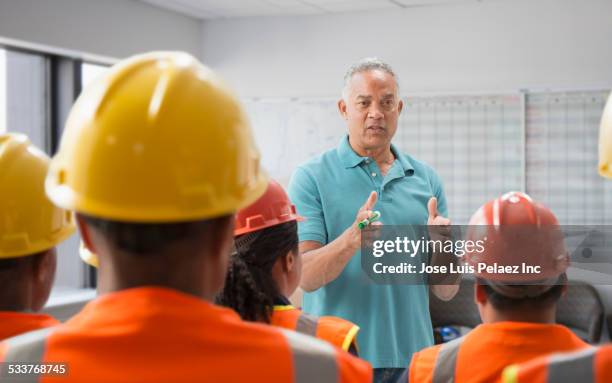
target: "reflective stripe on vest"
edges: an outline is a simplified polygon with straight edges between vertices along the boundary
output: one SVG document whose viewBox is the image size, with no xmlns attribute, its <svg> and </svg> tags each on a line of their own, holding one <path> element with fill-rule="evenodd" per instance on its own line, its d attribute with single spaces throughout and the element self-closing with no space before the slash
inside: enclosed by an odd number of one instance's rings
<svg viewBox="0 0 612 383">
<path fill-rule="evenodd" d="M 294 383 L 308 383 L 312 382 L 329 383 L 337 383 L 339 375 L 334 347 L 330 344 L 289 330 L 280 329 L 290 346 L 293 361 Z M 44 355 L 47 336 L 55 329 L 50 327 L 21 335 L 5 340 L 7 348 L 3 366 L 10 362 L 31 364 L 42 363 Z M 19 383 L 39 383 L 39 377 L 33 375 L 26 377 L 19 377 Z M 11 382 L 5 379 L 7 371 L 1 370 L 0 377 L 2 382 Z"/>
<path fill-rule="evenodd" d="M 555 354 L 551 356 L 548 368 L 548 382 L 558 382 L 562 383 L 569 382 L 595 382 L 594 375 L 594 359 L 597 349 L 593 347 L 575 353 L 567 354 Z"/>
<path fill-rule="evenodd" d="M 316 338 L 318 322 L 318 318 L 304 313 L 302 312 L 298 319 L 296 326 L 296 331 Z"/>
<path fill-rule="evenodd" d="M 269 323 L 275 326 L 292 330 L 327 341 L 345 351 L 349 351 L 351 345 L 355 345 L 355 352 L 357 347 L 356 336 L 360 327 L 352 323 L 341 318 L 331 317 L 319 317 L 307 314 L 296 308 L 290 305 L 275 305 Z"/>
<path fill-rule="evenodd" d="M 293 360 L 294 380 L 295 383 L 308 383 L 312 382 L 325 383 L 334 383 L 339 381 L 339 375 L 334 347 L 329 343 L 288 330 L 280 329 L 290 345 Z"/>
<path fill-rule="evenodd" d="M 4 371 L 8 363 L 22 363 L 33 364 L 42 363 L 45 350 L 46 339 L 55 327 L 49 327 L 16 336 L 5 340 L 7 348 L 6 354 L 2 366 L 3 369 L 0 373 L 0 380 L 10 382 L 11 380 L 5 380 L 8 371 Z M 30 375 L 20 376 L 15 380 L 21 383 L 34 383 L 39 382 L 39 377 L 33 374 Z"/>
<path fill-rule="evenodd" d="M 437 356 L 433 373 L 432 383 L 453 383 L 454 381 L 458 352 L 462 343 L 465 341 L 466 335 L 441 345 Z"/>
</svg>

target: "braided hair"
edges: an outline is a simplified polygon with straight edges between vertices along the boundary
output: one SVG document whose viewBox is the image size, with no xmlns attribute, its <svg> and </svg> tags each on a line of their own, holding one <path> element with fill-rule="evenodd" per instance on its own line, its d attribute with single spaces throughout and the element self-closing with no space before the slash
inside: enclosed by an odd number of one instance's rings
<svg viewBox="0 0 612 383">
<path fill-rule="evenodd" d="M 231 308 L 237 312 L 243 320 L 254 321 L 269 323 L 275 299 L 280 293 L 277 285 L 272 276 L 272 269 L 278 258 L 286 256 L 290 252 L 297 254 L 298 247 L 297 224 L 295 220 L 263 229 L 259 231 L 238 236 L 235 240 L 235 251 L 231 257 L 224 288 L 217 297 L 216 302 L 221 305 Z"/>
</svg>

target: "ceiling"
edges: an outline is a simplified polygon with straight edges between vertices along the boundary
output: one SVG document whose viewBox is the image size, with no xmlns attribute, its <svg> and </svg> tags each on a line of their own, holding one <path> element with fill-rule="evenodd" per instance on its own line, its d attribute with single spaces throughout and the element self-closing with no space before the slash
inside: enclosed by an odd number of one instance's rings
<svg viewBox="0 0 612 383">
<path fill-rule="evenodd" d="M 482 2 L 484 0 L 139 0 L 150 4 L 201 19 L 236 18 L 241 17 L 309 15 L 352 12 L 374 10 L 387 10 L 427 6 Z"/>
</svg>

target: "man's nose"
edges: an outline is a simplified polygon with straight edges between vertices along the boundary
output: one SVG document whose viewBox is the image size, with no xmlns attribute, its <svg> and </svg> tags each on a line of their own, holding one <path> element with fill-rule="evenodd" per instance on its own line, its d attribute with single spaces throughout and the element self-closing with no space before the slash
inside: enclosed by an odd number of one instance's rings
<svg viewBox="0 0 612 383">
<path fill-rule="evenodd" d="M 374 103 L 373 103 L 370 107 L 368 111 L 368 117 L 374 119 L 380 119 L 384 117 L 384 114 L 380 106 Z"/>
</svg>

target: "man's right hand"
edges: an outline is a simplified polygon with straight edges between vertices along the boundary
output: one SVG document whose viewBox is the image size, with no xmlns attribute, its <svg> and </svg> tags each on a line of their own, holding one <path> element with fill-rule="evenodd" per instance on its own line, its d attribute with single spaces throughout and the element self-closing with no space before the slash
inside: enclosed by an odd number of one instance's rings
<svg viewBox="0 0 612 383">
<path fill-rule="evenodd" d="M 363 230 L 359 228 L 358 224 L 365 219 L 370 218 L 373 214 L 373 209 L 377 201 L 377 191 L 372 191 L 364 204 L 358 211 L 354 222 L 344 233 L 345 238 L 347 245 L 352 251 L 356 251 L 361 248 L 362 234 Z M 381 221 L 376 221 L 370 224 L 373 225 L 382 225 Z"/>
<path fill-rule="evenodd" d="M 330 243 L 324 245 L 315 241 L 304 241 L 300 242 L 300 252 L 303 257 L 303 272 L 300 285 L 306 291 L 311 292 L 329 283 L 337 278 L 357 251 L 361 248 L 362 234 L 372 237 L 376 235 L 375 230 L 361 230 L 358 226 L 359 222 L 369 217 L 373 214 L 372 210 L 377 200 L 377 193 L 372 191 L 365 204 L 358 210 L 355 220 L 350 227 L 345 230 L 342 235 L 338 237 Z M 371 222 L 371 226 L 382 225 L 381 221 Z M 368 237 L 364 239 L 368 242 Z"/>
</svg>

